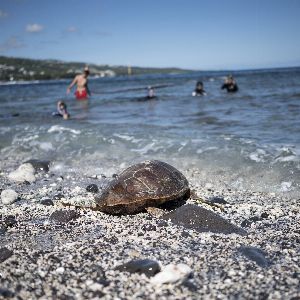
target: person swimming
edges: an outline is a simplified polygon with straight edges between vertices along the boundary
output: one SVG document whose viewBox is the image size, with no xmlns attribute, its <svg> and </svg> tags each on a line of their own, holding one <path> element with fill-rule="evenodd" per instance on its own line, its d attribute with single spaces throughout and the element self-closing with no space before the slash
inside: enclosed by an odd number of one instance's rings
<svg viewBox="0 0 300 300">
<path fill-rule="evenodd" d="M 148 86 L 147 89 L 147 91 L 148 89 L 146 98 L 148 99 L 152 99 L 156 98 L 155 92 L 153 87 L 152 86 Z"/>
<path fill-rule="evenodd" d="M 221 89 L 226 89 L 228 93 L 229 92 L 236 92 L 238 91 L 238 87 L 237 84 L 232 75 L 229 75 L 225 80 L 224 84 L 222 85 Z"/>
<path fill-rule="evenodd" d="M 53 116 L 62 117 L 64 118 L 62 119 L 66 119 L 65 120 L 70 118 L 70 114 L 67 111 L 67 105 L 62 101 L 58 101 L 57 104 L 57 112 L 55 112 L 54 111 Z"/>
<path fill-rule="evenodd" d="M 207 95 L 203 87 L 203 83 L 202 81 L 198 81 L 196 84 L 196 86 L 194 92 L 193 91 L 192 96 L 198 96 Z"/>
</svg>

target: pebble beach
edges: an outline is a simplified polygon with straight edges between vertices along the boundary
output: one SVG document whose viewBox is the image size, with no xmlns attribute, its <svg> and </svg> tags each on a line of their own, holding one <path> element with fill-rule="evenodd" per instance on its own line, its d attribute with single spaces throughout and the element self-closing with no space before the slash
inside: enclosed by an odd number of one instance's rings
<svg viewBox="0 0 300 300">
<path fill-rule="evenodd" d="M 299 199 L 273 193 L 228 189 L 216 189 L 198 184 L 198 174 L 190 170 L 180 170 L 188 178 L 192 192 L 200 197 L 201 201 L 191 198 L 186 202 L 213 212 L 245 232 L 245 234 L 224 234 L 221 227 L 216 230 L 203 232 L 175 224 L 166 218 L 152 215 L 147 212 L 124 216 L 113 216 L 88 208 L 71 205 L 84 199 L 92 203 L 95 195 L 91 185 L 101 191 L 112 178 L 104 174 L 91 176 L 86 174 L 66 173 L 63 177 L 50 167 L 49 171 L 34 171 L 34 181 L 14 182 L 9 175 L 17 169 L 21 163 L 13 165 L 2 162 L 0 185 L 2 201 L 0 207 L 0 298 L 15 299 L 274 299 L 299 299 L 300 259 Z M 14 190 L 18 194 L 10 205 L 6 203 L 4 190 Z M 174 272 L 170 278 L 162 273 L 170 268 L 176 270 L 181 266 L 187 272 Z M 142 268 L 145 261 L 153 263 L 150 274 L 148 268 Z M 69 206 L 64 205 L 65 201 L 71 203 Z M 123 268 L 128 262 L 130 267 Z"/>
</svg>

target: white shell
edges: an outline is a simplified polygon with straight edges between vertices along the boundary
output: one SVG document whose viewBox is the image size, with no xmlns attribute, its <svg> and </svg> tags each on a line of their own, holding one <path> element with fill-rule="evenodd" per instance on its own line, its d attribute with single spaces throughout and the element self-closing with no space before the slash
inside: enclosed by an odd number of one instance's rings
<svg viewBox="0 0 300 300">
<path fill-rule="evenodd" d="M 192 272 L 191 268 L 188 265 L 184 264 L 176 264 L 178 265 L 172 264 L 168 264 L 170 265 L 165 266 L 162 271 L 156 274 L 155 276 L 150 279 L 151 283 L 156 284 L 173 283 L 177 283 L 184 282 L 189 276 Z"/>
<path fill-rule="evenodd" d="M 23 181 L 33 182 L 36 180 L 35 175 L 34 176 L 35 171 L 33 167 L 30 163 L 27 163 L 20 165 L 18 169 L 10 173 L 8 176 L 9 179 L 16 182 L 25 182 Z"/>
</svg>

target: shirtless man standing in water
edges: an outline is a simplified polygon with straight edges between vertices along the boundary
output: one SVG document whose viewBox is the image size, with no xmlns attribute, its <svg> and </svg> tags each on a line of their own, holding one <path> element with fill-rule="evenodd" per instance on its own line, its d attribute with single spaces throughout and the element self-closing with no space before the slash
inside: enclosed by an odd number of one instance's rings
<svg viewBox="0 0 300 300">
<path fill-rule="evenodd" d="M 72 82 L 67 89 L 67 94 L 69 94 L 71 90 L 71 89 L 75 84 L 77 85 L 77 89 L 76 90 L 75 95 L 78 100 L 86 100 L 91 94 L 88 88 L 88 84 L 89 68 L 87 67 L 85 67 L 83 73 L 76 76 Z"/>
</svg>

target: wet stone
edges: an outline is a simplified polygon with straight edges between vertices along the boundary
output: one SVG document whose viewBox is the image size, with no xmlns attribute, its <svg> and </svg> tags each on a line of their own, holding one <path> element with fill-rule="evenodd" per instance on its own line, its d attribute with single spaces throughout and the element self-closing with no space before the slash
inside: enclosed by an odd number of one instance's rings
<svg viewBox="0 0 300 300">
<path fill-rule="evenodd" d="M 77 212 L 74 210 L 60 210 L 53 212 L 51 216 L 50 215 L 50 220 L 54 221 L 58 223 L 67 223 L 71 221 L 72 220 L 76 219 L 78 216 Z"/>
<path fill-rule="evenodd" d="M 0 249 L 0 263 L 5 261 L 6 260 L 10 257 L 12 256 L 13 252 L 5 247 L 1 248 Z"/>
<path fill-rule="evenodd" d="M 246 235 L 247 233 L 246 231 L 230 223 L 230 222 L 213 212 L 196 205 L 188 204 L 183 206 L 163 216 L 162 219 L 166 220 L 170 220 L 173 224 L 185 227 L 186 228 L 195 230 L 199 232 L 209 232 L 227 234 L 231 234 L 233 233 L 242 235 Z"/>
<path fill-rule="evenodd" d="M 221 197 L 212 197 L 208 198 L 208 200 L 210 203 L 219 204 L 228 204 L 228 202 L 223 199 L 225 198 Z"/>
<path fill-rule="evenodd" d="M 54 202 L 50 199 L 44 199 L 40 201 L 40 204 L 48 206 L 53 206 L 54 204 Z"/>
<path fill-rule="evenodd" d="M 144 274 L 148 277 L 152 277 L 153 276 L 160 271 L 160 267 L 158 263 L 156 261 L 148 259 L 144 259 L 140 260 L 133 260 L 126 263 L 115 268 L 117 270 L 131 273 L 135 273 Z"/>
<path fill-rule="evenodd" d="M 258 248 L 254 247 L 246 246 L 240 246 L 242 247 L 238 248 L 238 252 L 239 252 L 249 259 L 253 261 L 258 265 L 261 267 L 267 267 L 271 265 L 271 263 L 266 257 L 267 253 L 262 250 Z"/>
<path fill-rule="evenodd" d="M 33 167 L 36 172 L 40 172 L 42 171 L 47 172 L 49 171 L 50 161 L 45 161 L 34 159 L 30 159 L 32 160 L 29 160 L 23 163 L 30 163 Z"/>
<path fill-rule="evenodd" d="M 13 292 L 5 288 L 0 288 L 0 295 L 2 300 L 2 296 L 4 298 L 11 298 L 15 296 Z"/>
<path fill-rule="evenodd" d="M 91 184 L 87 186 L 86 189 L 87 192 L 96 193 L 100 192 L 99 191 L 99 189 L 97 185 L 95 184 Z"/>
</svg>

